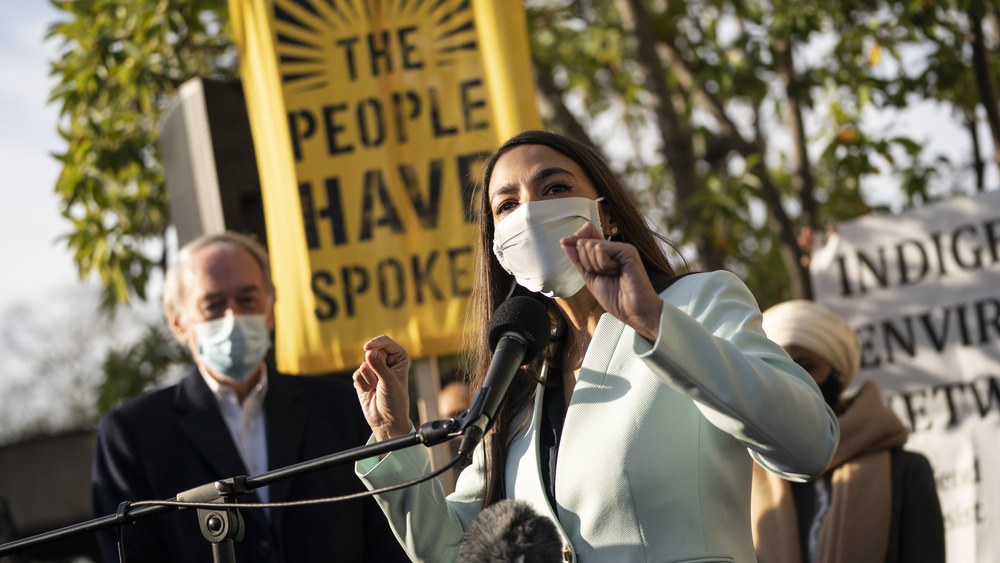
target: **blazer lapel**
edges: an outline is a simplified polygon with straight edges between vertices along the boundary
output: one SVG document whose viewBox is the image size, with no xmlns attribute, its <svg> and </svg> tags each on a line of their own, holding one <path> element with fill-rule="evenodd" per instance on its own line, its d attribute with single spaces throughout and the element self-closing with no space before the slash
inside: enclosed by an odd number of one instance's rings
<svg viewBox="0 0 1000 563">
<path fill-rule="evenodd" d="M 544 386 L 539 383 L 536 388 L 532 412 L 531 423 L 512 444 L 507 459 L 518 459 L 518 476 L 515 480 L 515 490 L 506 490 L 507 498 L 516 498 L 530 502 L 539 513 L 545 515 L 555 523 L 564 546 L 572 545 L 555 509 L 549 502 L 540 471 L 541 458 L 540 447 L 540 435 L 544 405 Z"/>
<path fill-rule="evenodd" d="M 203 459 L 220 478 L 224 478 L 246 474 L 247 470 L 238 452 L 219 409 L 218 403 L 200 374 L 195 367 L 178 385 L 175 396 L 175 407 L 178 411 L 178 426 Z"/>
<path fill-rule="evenodd" d="M 247 475 L 248 471 L 235 445 L 220 411 L 217 400 L 195 367 L 179 384 L 175 396 L 175 408 L 179 411 L 177 424 L 218 479 Z M 269 528 L 263 510 L 241 510 L 244 519 L 256 520 L 262 528 Z M 260 499 L 255 492 L 251 492 L 244 500 L 248 502 L 259 503 Z"/>
</svg>

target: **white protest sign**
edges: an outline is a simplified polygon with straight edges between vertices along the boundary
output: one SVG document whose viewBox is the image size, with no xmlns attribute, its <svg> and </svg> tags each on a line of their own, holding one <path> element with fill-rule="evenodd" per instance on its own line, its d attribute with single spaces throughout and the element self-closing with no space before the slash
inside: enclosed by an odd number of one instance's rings
<svg viewBox="0 0 1000 563">
<path fill-rule="evenodd" d="M 826 244 L 812 255 L 811 268 L 816 299 L 843 317 L 862 339 L 862 369 L 854 385 L 871 378 L 878 382 L 888 403 L 912 433 L 905 448 L 923 453 L 932 462 L 945 520 L 948 562 L 1000 562 L 1000 539 L 995 532 L 1000 524 L 1000 192 L 990 192 L 974 197 L 958 197 L 892 216 L 868 216 L 838 225 Z"/>
</svg>

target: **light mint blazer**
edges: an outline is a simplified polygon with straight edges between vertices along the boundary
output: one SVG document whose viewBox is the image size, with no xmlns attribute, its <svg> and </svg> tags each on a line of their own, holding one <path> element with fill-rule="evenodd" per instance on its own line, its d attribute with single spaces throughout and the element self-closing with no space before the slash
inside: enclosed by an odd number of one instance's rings
<svg viewBox="0 0 1000 563">
<path fill-rule="evenodd" d="M 749 519 L 752 457 L 766 468 L 791 480 L 805 480 L 825 471 L 840 437 L 836 418 L 809 375 L 763 334 L 759 309 L 747 287 L 733 274 L 721 271 L 686 276 L 664 291 L 658 341 L 650 342 L 607 313 L 600 319 L 567 410 L 557 458 L 555 509 L 549 504 L 540 475 L 539 434 L 542 406 L 540 388 L 526 425 L 513 441 L 506 464 L 506 498 L 525 500 L 556 522 L 572 560 L 584 562 L 755 562 Z M 463 531 L 480 510 L 483 453 L 480 447 L 447 499 L 437 480 L 376 497 L 400 541 L 414 561 L 454 562 Z M 359 462 L 355 470 L 370 489 L 402 482 L 430 472 L 430 457 L 422 445 Z"/>
</svg>

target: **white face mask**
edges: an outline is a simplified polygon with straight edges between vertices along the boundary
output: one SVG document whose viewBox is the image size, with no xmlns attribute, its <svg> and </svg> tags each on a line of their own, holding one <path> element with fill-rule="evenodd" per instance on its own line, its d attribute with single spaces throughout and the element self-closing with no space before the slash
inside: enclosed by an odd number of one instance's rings
<svg viewBox="0 0 1000 563">
<path fill-rule="evenodd" d="M 594 200 L 582 197 L 570 197 L 524 203 L 496 224 L 493 249 L 498 260 L 507 272 L 514 276 L 518 284 L 531 291 L 541 293 L 549 297 L 566 298 L 576 294 L 586 283 L 559 242 L 561 238 L 572 235 L 587 222 L 591 222 L 602 232 L 597 203 L 604 198 Z"/>
<path fill-rule="evenodd" d="M 227 315 L 220 318 L 193 324 L 197 340 L 198 353 L 202 361 L 215 373 L 234 382 L 244 381 L 256 370 L 265 357 L 271 345 L 266 315 Z"/>
</svg>

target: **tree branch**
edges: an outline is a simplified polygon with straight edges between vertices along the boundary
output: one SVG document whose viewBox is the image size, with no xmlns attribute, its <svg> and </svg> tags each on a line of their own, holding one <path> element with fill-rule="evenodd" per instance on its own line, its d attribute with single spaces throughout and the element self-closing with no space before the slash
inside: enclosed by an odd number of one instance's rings
<svg viewBox="0 0 1000 563">
<path fill-rule="evenodd" d="M 636 53 L 636 58 L 645 73 L 651 102 L 650 107 L 656 117 L 664 154 L 674 179 L 677 201 L 681 203 L 680 218 L 683 223 L 690 224 L 689 216 L 697 217 L 701 215 L 700 206 L 696 208 L 692 205 L 692 197 L 701 190 L 702 184 L 696 169 L 696 161 L 690 125 L 683 119 L 674 106 L 674 93 L 670 87 L 662 61 L 657 53 L 657 40 L 652 24 L 652 17 L 641 0 L 618 0 L 617 4 L 621 15 L 623 28 L 631 39 Z M 694 241 L 703 266 L 710 269 L 721 269 L 723 256 L 710 242 L 709 237 L 698 235 Z"/>
<path fill-rule="evenodd" d="M 779 251 L 790 277 L 792 293 L 797 297 L 812 298 L 811 280 L 808 268 L 802 263 L 806 253 L 799 245 L 793 222 L 782 205 L 780 191 L 774 184 L 762 158 L 749 170 L 760 181 L 763 197 L 769 211 L 768 224 L 771 231 L 776 234 L 781 244 Z M 720 128 L 720 134 L 716 141 L 716 145 L 728 147 L 747 159 L 753 155 L 764 155 L 764 146 L 759 134 L 754 140 L 749 140 L 740 133 L 721 100 L 702 85 L 695 84 L 693 74 L 678 49 L 669 40 L 660 40 L 659 44 L 666 48 L 669 55 L 670 66 L 681 85 L 694 93 L 695 101 L 713 116 Z M 803 210 L 807 209 L 806 196 L 810 203 L 812 217 L 816 217 L 816 206 L 813 194 L 813 182 L 805 149 L 805 136 L 800 113 L 795 128 L 801 150 L 797 155 L 800 159 L 800 174 L 803 167 L 807 175 L 800 192 L 808 192 L 803 197 Z M 800 108 L 800 102 L 795 102 L 795 107 Z"/>
<path fill-rule="evenodd" d="M 984 33 L 981 20 L 970 10 L 968 16 L 970 27 L 973 56 L 973 68 L 981 103 L 985 109 L 994 145 L 994 162 L 1000 169 L 1000 111 L 998 111 L 998 101 L 997 90 L 989 63 L 985 42 Z"/>
<path fill-rule="evenodd" d="M 814 183 L 807 150 L 807 144 L 802 113 L 802 98 L 800 92 L 800 87 L 794 66 L 794 44 L 791 38 L 778 42 L 777 49 L 780 54 L 780 72 L 785 85 L 788 106 L 787 110 L 790 128 L 792 129 L 794 149 L 797 171 L 797 186 L 803 209 L 801 224 L 809 226 L 815 230 L 820 230 L 817 205 L 814 194 Z"/>
<path fill-rule="evenodd" d="M 549 69 L 539 62 L 537 58 L 532 55 L 532 67 L 536 85 L 539 91 L 539 96 L 544 103 L 549 115 L 544 116 L 565 134 L 591 146 L 596 146 L 591 138 L 574 114 L 570 111 L 563 101 L 564 91 L 555 84 Z"/>
</svg>

